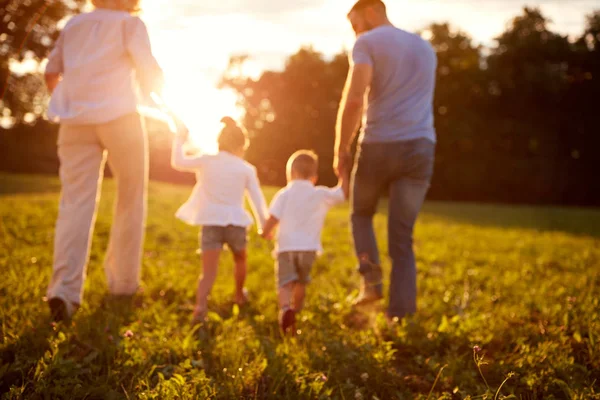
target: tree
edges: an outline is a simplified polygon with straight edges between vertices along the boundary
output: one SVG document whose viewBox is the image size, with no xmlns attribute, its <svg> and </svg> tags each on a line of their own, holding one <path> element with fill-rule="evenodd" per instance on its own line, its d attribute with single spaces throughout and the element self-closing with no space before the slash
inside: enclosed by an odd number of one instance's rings
<svg viewBox="0 0 600 400">
<path fill-rule="evenodd" d="M 6 0 L 0 9 L 0 92 L 3 96 L 1 106 L 11 111 L 13 117 L 20 121 L 27 113 L 42 114 L 45 92 L 41 79 L 35 74 L 28 74 L 24 76 L 19 76 L 10 71 L 10 62 L 20 62 L 28 58 L 40 63 L 46 57 L 54 41 L 57 37 L 61 26 L 59 22 L 68 16 L 81 11 L 86 2 L 85 0 L 54 1 L 48 0 Z"/>
<path fill-rule="evenodd" d="M 321 157 L 320 164 L 320 175 L 326 183 L 334 179 L 332 168 L 334 133 L 337 110 L 348 68 L 348 60 L 345 54 L 338 55 L 329 60 L 325 59 L 323 55 L 310 48 L 302 48 L 288 59 L 284 70 L 280 72 L 268 71 L 256 80 L 240 76 L 238 72 L 241 64 L 245 61 L 245 57 L 233 57 L 221 83 L 222 87 L 232 88 L 239 94 L 241 103 L 246 110 L 244 122 L 251 135 L 252 139 L 247 158 L 258 166 L 263 181 L 280 184 L 285 183 L 285 164 L 289 156 L 295 151 L 302 148 L 315 150 Z"/>
</svg>

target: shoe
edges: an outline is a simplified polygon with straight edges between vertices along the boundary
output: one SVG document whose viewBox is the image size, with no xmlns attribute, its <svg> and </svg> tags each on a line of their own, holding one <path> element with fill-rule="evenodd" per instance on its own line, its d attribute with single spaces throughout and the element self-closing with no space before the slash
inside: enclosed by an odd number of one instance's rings
<svg viewBox="0 0 600 400">
<path fill-rule="evenodd" d="M 291 309 L 292 308 L 288 308 L 281 311 L 280 316 L 280 327 L 284 335 L 291 334 L 289 335 L 294 335 L 295 331 L 296 314 L 295 310 Z"/>
<path fill-rule="evenodd" d="M 70 320 L 75 312 L 77 310 L 78 306 L 62 299 L 63 298 L 58 297 L 54 297 L 48 300 L 48 304 L 50 309 L 52 320 L 57 323 Z"/>
<path fill-rule="evenodd" d="M 372 285 L 366 288 L 361 289 L 361 291 L 359 295 L 352 303 L 353 306 L 358 307 L 365 306 L 376 302 L 383 299 L 382 290 L 382 284 L 375 284 L 377 285 Z"/>
<path fill-rule="evenodd" d="M 359 296 L 351 303 L 355 306 L 364 306 L 378 301 L 383 299 L 383 295 L 382 272 L 380 267 L 375 266 L 365 274 L 364 273 Z"/>
</svg>

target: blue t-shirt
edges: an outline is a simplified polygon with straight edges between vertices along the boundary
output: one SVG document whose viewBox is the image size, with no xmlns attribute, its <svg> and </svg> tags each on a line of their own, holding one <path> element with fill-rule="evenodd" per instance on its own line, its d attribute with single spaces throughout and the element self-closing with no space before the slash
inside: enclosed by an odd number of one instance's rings
<svg viewBox="0 0 600 400">
<path fill-rule="evenodd" d="M 378 27 L 361 35 L 356 41 L 351 56 L 351 63 L 356 64 L 367 64 L 373 66 L 373 78 L 369 94 L 367 108 L 360 141 L 364 143 L 392 142 L 426 138 L 434 142 L 436 141 L 433 112 L 433 99 L 435 86 L 437 59 L 435 52 L 430 44 L 419 36 L 387 25 Z"/>
</svg>

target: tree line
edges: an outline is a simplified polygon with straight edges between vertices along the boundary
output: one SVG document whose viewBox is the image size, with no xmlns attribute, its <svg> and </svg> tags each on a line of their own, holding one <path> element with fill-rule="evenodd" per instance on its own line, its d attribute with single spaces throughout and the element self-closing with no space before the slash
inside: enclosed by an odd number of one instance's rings
<svg viewBox="0 0 600 400">
<path fill-rule="evenodd" d="M 600 206 L 600 181 L 595 176 L 598 166 L 596 153 L 599 148 L 597 101 L 600 95 L 600 11 L 587 16 L 583 32 L 574 39 L 550 31 L 548 19 L 537 8 L 524 8 L 521 14 L 515 17 L 490 49 L 476 45 L 468 35 L 446 23 L 430 25 L 421 32 L 433 44 L 438 56 L 437 86 L 434 106 L 438 139 L 435 170 L 429 198 L 438 200 Z M 331 166 L 336 113 L 348 69 L 348 57 L 344 52 L 329 58 L 310 48 L 303 48 L 287 59 L 284 70 L 266 71 L 256 79 L 241 76 L 237 72 L 247 56 L 232 57 L 220 83 L 221 88 L 234 89 L 245 112 L 244 122 L 252 137 L 247 157 L 258 169 L 263 184 L 285 185 L 285 163 L 289 155 L 299 148 L 313 149 L 319 154 L 321 183 L 332 184 L 335 180 Z M 58 166 L 55 147 L 56 127 L 37 117 L 44 97 L 43 87 L 32 85 L 33 77 L 12 78 L 4 104 L 19 121 L 10 130 L 0 130 L 0 170 L 56 173 Z M 167 181 L 186 182 L 194 178 L 173 172 L 169 167 L 170 140 L 165 128 L 151 121 L 151 177 Z M 57 32 L 49 19 L 47 34 L 37 33 L 40 45 L 33 56 L 43 58 L 53 42 L 42 38 L 54 38 Z M 0 54 L 19 59 L 23 54 L 8 51 L 18 40 L 0 47 Z M 0 77 L 10 73 L 0 62 Z M 68 2 L 75 8 L 79 2 Z"/>
</svg>

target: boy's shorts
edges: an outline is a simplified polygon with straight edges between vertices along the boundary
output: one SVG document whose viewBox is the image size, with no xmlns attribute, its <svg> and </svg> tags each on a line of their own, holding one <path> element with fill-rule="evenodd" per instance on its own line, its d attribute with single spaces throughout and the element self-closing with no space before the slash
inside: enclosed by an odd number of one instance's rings
<svg viewBox="0 0 600 400">
<path fill-rule="evenodd" d="M 237 254 L 245 250 L 247 246 L 247 229 L 244 227 L 230 225 L 225 227 L 221 226 L 203 226 L 202 228 L 200 241 L 202 251 L 215 250 L 222 250 L 226 243 L 234 254 Z"/>
<path fill-rule="evenodd" d="M 308 284 L 311 280 L 310 275 L 312 268 L 317 256 L 317 251 L 295 251 L 293 252 L 282 252 L 277 255 L 276 270 L 277 287 L 282 287 L 290 283 L 295 282 L 303 284 Z"/>
</svg>

